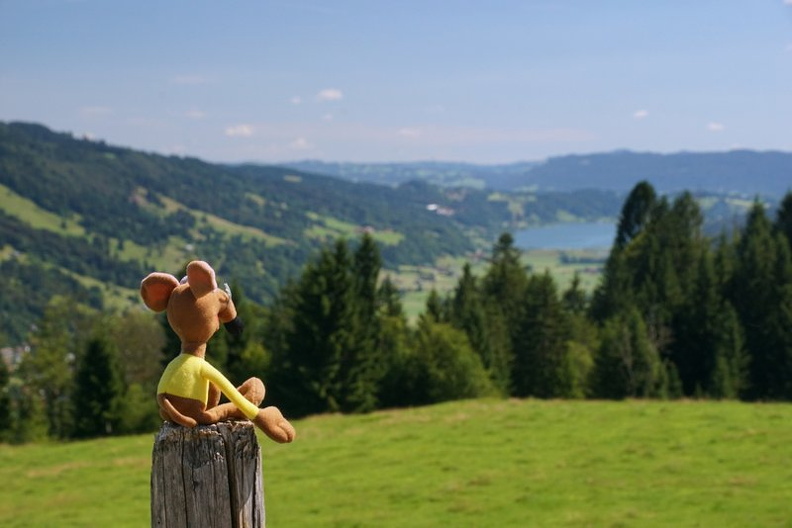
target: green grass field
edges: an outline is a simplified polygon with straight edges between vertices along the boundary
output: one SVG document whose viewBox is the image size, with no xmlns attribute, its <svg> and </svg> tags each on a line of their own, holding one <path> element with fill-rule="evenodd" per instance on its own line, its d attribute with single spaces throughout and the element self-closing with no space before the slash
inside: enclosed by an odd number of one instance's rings
<svg viewBox="0 0 792 528">
<path fill-rule="evenodd" d="M 262 438 L 268 527 L 526 527 L 791 527 L 792 515 L 792 405 L 729 402 L 626 402 L 475 400 L 400 411 L 388 411 L 359 416 L 323 416 L 297 421 L 298 440 L 282 447 Z M 153 435 L 69 443 L 0 448 L 0 527 L 96 526 L 133 527 L 148 526 L 150 457 Z"/>
</svg>

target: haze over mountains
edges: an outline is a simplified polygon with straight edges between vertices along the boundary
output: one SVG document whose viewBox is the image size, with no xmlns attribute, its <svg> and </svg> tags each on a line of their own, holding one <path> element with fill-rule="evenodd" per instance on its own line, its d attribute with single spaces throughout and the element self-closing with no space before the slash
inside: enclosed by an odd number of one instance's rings
<svg viewBox="0 0 792 528">
<path fill-rule="evenodd" d="M 329 175 L 355 181 L 397 185 L 413 179 L 421 179 L 437 185 L 450 186 L 460 185 L 509 191 L 525 190 L 564 191 L 587 189 L 597 189 L 627 192 L 640 180 L 649 180 L 661 193 L 672 193 L 684 190 L 742 194 L 769 197 L 777 196 L 792 188 L 792 153 L 776 151 L 733 150 L 728 152 L 658 154 L 626 151 L 554 157 L 545 161 L 492 165 L 440 162 L 388 163 L 376 164 L 332 163 L 310 160 L 284 164 L 299 170 Z"/>
</svg>

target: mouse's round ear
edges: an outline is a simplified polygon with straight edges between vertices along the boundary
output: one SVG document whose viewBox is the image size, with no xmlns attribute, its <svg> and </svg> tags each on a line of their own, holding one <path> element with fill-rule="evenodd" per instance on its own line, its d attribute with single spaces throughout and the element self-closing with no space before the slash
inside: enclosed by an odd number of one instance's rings
<svg viewBox="0 0 792 528">
<path fill-rule="evenodd" d="M 203 261 L 191 261 L 187 267 L 187 282 L 195 297 L 198 298 L 214 291 L 218 288 L 214 271 L 209 264 Z"/>
<path fill-rule="evenodd" d="M 170 296 L 173 291 L 179 284 L 178 280 L 172 275 L 165 273 L 156 272 L 148 275 L 141 283 L 140 293 L 143 300 L 147 307 L 156 312 L 161 312 L 166 309 Z"/>
</svg>

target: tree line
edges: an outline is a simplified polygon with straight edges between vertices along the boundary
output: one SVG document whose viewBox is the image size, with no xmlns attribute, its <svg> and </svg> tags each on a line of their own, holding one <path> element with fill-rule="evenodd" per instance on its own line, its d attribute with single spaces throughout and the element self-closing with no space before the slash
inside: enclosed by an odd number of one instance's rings
<svg viewBox="0 0 792 528">
<path fill-rule="evenodd" d="M 292 417 L 331 412 L 352 413 L 486 396 L 552 398 L 699 398 L 792 401 L 792 192 L 786 195 L 773 219 L 757 199 L 741 228 L 714 238 L 703 235 L 701 208 L 689 192 L 673 198 L 659 196 L 648 181 L 634 187 L 623 204 L 612 250 L 604 264 L 602 281 L 590 295 L 582 289 L 578 276 L 563 290 L 548 272 L 526 269 L 511 234 L 503 233 L 493 247 L 486 271 L 476 276 L 466 264 L 452 292 L 430 292 L 424 312 L 410 325 L 396 288 L 383 269 L 379 247 L 368 234 L 353 242 L 339 240 L 317 252 L 297 278 L 281 288 L 272 305 L 264 307 L 245 298 L 244 284 L 232 284 L 234 299 L 247 328 L 240 338 L 219 331 L 209 344 L 208 359 L 238 382 L 253 374 L 262 377 L 268 389 L 267 399 Z M 65 297 L 54 297 L 29 338 L 31 348 L 11 373 L 0 361 L 0 434 L 5 441 L 20 442 L 49 438 L 77 438 L 154 430 L 159 422 L 153 392 L 164 364 L 178 352 L 179 343 L 163 318 L 137 309 L 120 314 L 99 314 Z"/>
</svg>

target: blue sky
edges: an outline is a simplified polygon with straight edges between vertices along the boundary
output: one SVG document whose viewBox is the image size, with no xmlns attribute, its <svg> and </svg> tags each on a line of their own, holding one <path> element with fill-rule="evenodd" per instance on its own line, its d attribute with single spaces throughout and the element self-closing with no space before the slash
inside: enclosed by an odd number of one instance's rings
<svg viewBox="0 0 792 528">
<path fill-rule="evenodd" d="M 268 163 L 304 159 L 369 162 L 436 160 L 500 163 L 620 149 L 661 152 L 726 150 L 736 148 L 792 150 L 792 0 L 398 0 L 0 0 L 0 121 L 36 121 L 52 128 L 142 150 L 228 162 L 255 161 Z"/>
</svg>

